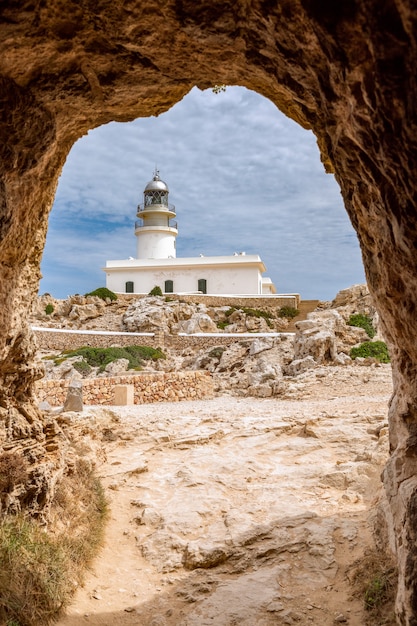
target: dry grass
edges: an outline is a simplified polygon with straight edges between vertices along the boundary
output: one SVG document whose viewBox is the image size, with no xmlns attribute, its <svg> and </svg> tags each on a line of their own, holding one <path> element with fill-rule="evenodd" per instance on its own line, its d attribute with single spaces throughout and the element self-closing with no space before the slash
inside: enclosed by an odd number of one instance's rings
<svg viewBox="0 0 417 626">
<path fill-rule="evenodd" d="M 8 626 L 45 626 L 54 622 L 63 608 L 67 606 L 77 586 L 81 583 L 85 570 L 97 552 L 102 540 L 107 507 L 102 488 L 92 473 L 89 465 L 79 461 L 73 473 L 65 477 L 59 487 L 51 511 L 51 526 L 46 530 L 35 520 L 21 516 L 9 516 L 0 521 L 0 624 Z"/>
<path fill-rule="evenodd" d="M 28 475 L 28 470 L 27 463 L 22 455 L 14 452 L 7 452 L 0 454 L 0 493 L 3 494 L 10 493 L 16 485 L 25 481 Z"/>
<path fill-rule="evenodd" d="M 354 564 L 352 569 L 350 578 L 354 589 L 354 595 L 363 599 L 365 609 L 366 609 L 364 626 L 394 626 L 396 623 L 394 612 L 395 601 L 397 585 L 397 570 L 391 558 L 387 555 L 375 550 L 370 550 L 365 553 L 364 558 Z"/>
</svg>

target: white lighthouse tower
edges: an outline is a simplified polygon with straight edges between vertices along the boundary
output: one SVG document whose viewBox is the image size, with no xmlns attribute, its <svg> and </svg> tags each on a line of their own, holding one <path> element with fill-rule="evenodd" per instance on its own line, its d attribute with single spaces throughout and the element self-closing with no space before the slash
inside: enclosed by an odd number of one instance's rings
<svg viewBox="0 0 417 626">
<path fill-rule="evenodd" d="M 168 203 L 169 190 L 167 184 L 159 178 L 159 170 L 155 169 L 153 178 L 146 186 L 144 190 L 144 202 L 138 206 L 137 215 L 138 219 L 135 224 L 135 234 L 137 238 L 137 259 L 167 259 L 176 257 L 176 238 L 178 234 L 177 223 L 172 219 L 176 217 L 174 205 Z"/>
<path fill-rule="evenodd" d="M 177 223 L 172 219 L 176 217 L 175 207 L 168 202 L 169 190 L 167 184 L 159 178 L 159 170 L 155 169 L 153 179 L 145 186 L 143 201 L 137 208 L 137 220 L 135 224 L 135 234 L 137 238 L 137 257 L 117 260 L 108 260 L 105 267 L 107 288 L 117 293 L 148 294 L 157 286 L 163 293 L 224 295 L 271 295 L 276 293 L 276 289 L 270 278 L 262 276 L 266 268 L 260 257 L 255 254 L 235 253 L 231 255 L 222 256 L 176 257 Z M 291 299 L 291 306 L 298 307 Z"/>
</svg>

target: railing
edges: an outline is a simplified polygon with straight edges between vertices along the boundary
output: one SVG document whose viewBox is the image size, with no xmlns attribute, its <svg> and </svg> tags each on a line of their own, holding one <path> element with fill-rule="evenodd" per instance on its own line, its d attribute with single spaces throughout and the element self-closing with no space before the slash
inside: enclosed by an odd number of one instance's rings
<svg viewBox="0 0 417 626">
<path fill-rule="evenodd" d="M 165 211 L 168 210 L 175 213 L 175 205 L 174 205 L 170 203 L 165 204 L 161 203 L 152 203 L 146 205 L 142 203 L 138 205 L 137 210 L 138 213 L 155 210 L 161 211 Z"/>
<path fill-rule="evenodd" d="M 145 227 L 160 226 L 166 226 L 172 228 L 178 229 L 178 225 L 176 221 L 167 218 L 166 223 L 167 224 L 161 223 L 161 219 L 150 220 L 146 220 L 146 224 L 144 220 L 141 218 L 135 221 L 135 230 Z"/>
</svg>

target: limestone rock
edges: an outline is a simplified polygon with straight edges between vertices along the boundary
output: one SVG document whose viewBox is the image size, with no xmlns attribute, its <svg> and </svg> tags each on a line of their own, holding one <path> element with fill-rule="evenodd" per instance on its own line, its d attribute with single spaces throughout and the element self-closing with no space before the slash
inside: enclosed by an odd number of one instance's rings
<svg viewBox="0 0 417 626">
<path fill-rule="evenodd" d="M 251 343 L 249 350 L 249 356 L 253 356 L 262 352 L 266 350 L 270 350 L 273 347 L 274 343 L 273 339 L 263 337 L 257 338 Z"/>
<path fill-rule="evenodd" d="M 216 333 L 220 331 L 215 323 L 207 313 L 199 313 L 192 314 L 192 317 L 188 320 L 180 323 L 178 328 L 180 332 L 184 332 L 188 334 L 199 333 Z"/>
<path fill-rule="evenodd" d="M 311 327 L 311 320 L 306 329 L 302 322 L 296 322 L 296 334 L 294 342 L 294 360 L 301 360 L 310 355 L 319 364 L 331 362 L 337 353 L 335 333 L 329 328 L 324 328 L 320 325 L 314 325 Z"/>
<path fill-rule="evenodd" d="M 347 365 L 353 362 L 350 356 L 344 353 L 338 353 L 335 357 L 333 362 L 337 365 Z"/>
<path fill-rule="evenodd" d="M 101 315 L 103 307 L 99 307 L 95 304 L 91 304 L 79 305 L 74 304 L 71 309 L 68 316 L 70 320 L 78 320 L 83 322 L 88 319 L 92 319 L 96 318 Z"/>
<path fill-rule="evenodd" d="M 105 368 L 106 373 L 111 376 L 117 376 L 127 371 L 129 363 L 128 359 L 120 358 L 107 364 Z"/>
<path fill-rule="evenodd" d="M 291 376 L 296 376 L 310 369 L 316 368 L 318 365 L 317 361 L 310 355 L 309 355 L 301 359 L 294 359 L 290 364 L 286 366 L 285 370 L 285 374 Z"/>
<path fill-rule="evenodd" d="M 186 569 L 204 568 L 205 569 L 215 567 L 220 564 L 225 562 L 231 553 L 231 549 L 227 550 L 224 545 L 203 545 L 198 541 L 188 543 L 184 552 L 183 564 Z"/>
<path fill-rule="evenodd" d="M 82 383 L 79 381 L 71 381 L 71 382 L 68 388 L 67 395 L 64 405 L 63 410 L 65 412 L 70 411 L 79 412 L 83 411 L 82 388 Z"/>
<path fill-rule="evenodd" d="M 359 284 L 344 289 L 338 292 L 331 304 L 331 308 L 336 309 L 343 307 L 345 312 L 347 308 L 350 314 L 354 313 L 360 313 L 369 314 L 374 312 L 375 309 L 367 284 Z"/>
<path fill-rule="evenodd" d="M 122 321 L 124 329 L 131 332 L 153 332 L 156 330 L 161 330 L 164 332 L 170 332 L 172 323 L 174 322 L 174 311 L 170 303 L 166 303 L 162 298 L 156 297 L 147 297 L 139 300 L 131 304 L 124 315 Z"/>
<path fill-rule="evenodd" d="M 77 356 L 66 359 L 61 363 L 56 366 L 53 361 L 49 360 L 44 361 L 45 365 L 45 379 L 54 379 L 58 380 L 62 379 L 67 380 L 81 380 L 83 375 L 74 368 L 74 363 L 82 361 L 82 357 Z"/>
<path fill-rule="evenodd" d="M 243 365 L 243 360 L 248 354 L 249 349 L 247 344 L 243 343 L 236 343 L 227 347 L 223 352 L 221 356 L 220 361 L 218 365 L 218 370 L 220 372 L 232 369 L 237 369 Z"/>
</svg>

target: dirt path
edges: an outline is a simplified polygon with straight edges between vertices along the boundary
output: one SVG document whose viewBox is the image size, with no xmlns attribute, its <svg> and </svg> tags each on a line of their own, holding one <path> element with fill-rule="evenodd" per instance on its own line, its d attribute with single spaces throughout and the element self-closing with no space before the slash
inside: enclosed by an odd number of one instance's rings
<svg viewBox="0 0 417 626">
<path fill-rule="evenodd" d="M 105 545 L 91 572 L 59 626 L 136 626 L 270 626 L 278 624 L 306 624 L 332 626 L 336 623 L 364 626 L 362 603 L 353 599 L 346 576 L 348 567 L 370 543 L 368 508 L 379 488 L 379 475 L 387 452 L 386 409 L 391 390 L 389 366 L 378 368 L 356 368 L 354 377 L 344 368 L 331 368 L 325 380 L 310 380 L 303 392 L 305 399 L 263 399 L 222 397 L 206 401 L 124 407 L 110 410 L 94 407 L 85 411 L 78 419 L 91 427 L 96 442 L 103 446 L 107 457 L 98 469 L 108 493 L 111 509 Z"/>
</svg>

